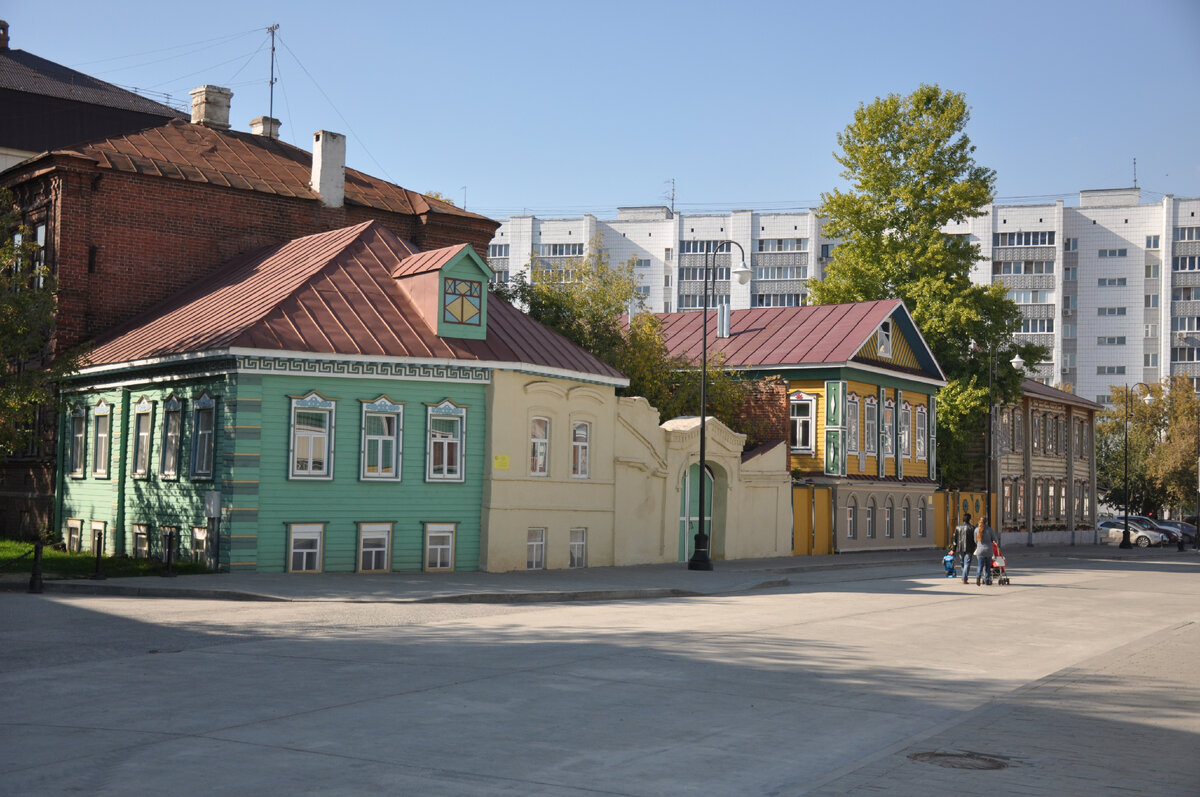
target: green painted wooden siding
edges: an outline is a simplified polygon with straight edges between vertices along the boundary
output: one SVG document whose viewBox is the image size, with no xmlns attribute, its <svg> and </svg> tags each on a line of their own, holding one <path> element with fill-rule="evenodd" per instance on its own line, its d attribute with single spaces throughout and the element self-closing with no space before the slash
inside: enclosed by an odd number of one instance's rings
<svg viewBox="0 0 1200 797">
<path fill-rule="evenodd" d="M 146 382 L 121 389 L 85 392 L 71 396 L 85 404 L 88 412 L 86 469 L 83 479 L 65 478 L 62 531 L 65 536 L 67 519 L 82 519 L 84 548 L 88 548 L 90 523 L 101 520 L 107 524 L 106 551 L 116 554 L 134 553 L 133 526 L 148 525 L 151 555 L 159 556 L 161 527 L 178 526 L 183 555 L 190 554 L 191 528 L 205 525 L 204 496 L 208 490 L 221 490 L 220 561 L 221 569 L 281 572 L 288 568 L 287 534 L 290 523 L 324 523 L 322 569 L 329 573 L 356 571 L 359 523 L 392 523 L 391 569 L 416 572 L 423 568 L 425 523 L 455 523 L 455 568 L 477 570 L 479 561 L 485 422 L 485 384 L 305 376 L 242 374 L 167 382 Z M 336 400 L 332 481 L 288 478 L 291 428 L 291 398 L 315 391 Z M 382 395 L 404 405 L 400 482 L 362 481 L 360 477 L 362 405 Z M 463 482 L 426 482 L 427 406 L 448 398 L 466 408 Z M 204 390 L 216 399 L 213 479 L 193 480 L 190 475 L 194 401 Z M 183 402 L 179 479 L 164 479 L 159 473 L 166 400 L 173 394 Z M 94 406 L 102 398 L 111 405 L 111 456 L 108 478 L 92 477 Z M 135 444 L 134 407 L 143 397 L 154 405 L 148 475 L 136 478 L 131 474 Z M 128 412 L 125 440 L 120 439 L 123 400 Z M 119 505 L 121 462 L 125 462 L 124 501 Z"/>
<path fill-rule="evenodd" d="M 357 570 L 358 523 L 393 523 L 391 565 L 395 571 L 419 571 L 423 567 L 424 523 L 455 523 L 455 569 L 477 570 L 479 557 L 485 424 L 485 385 L 307 376 L 263 375 L 260 389 L 262 400 L 257 422 L 261 427 L 257 511 L 257 562 L 259 571 L 281 571 L 287 568 L 287 534 L 290 523 L 324 523 L 322 569 L 327 572 L 351 572 Z M 289 479 L 289 452 L 291 429 L 291 397 L 301 397 L 314 390 L 336 402 L 334 426 L 333 479 Z M 404 405 L 401 450 L 401 482 L 364 481 L 360 479 L 362 404 L 382 395 Z M 427 406 L 448 398 L 466 409 L 463 482 L 426 482 Z M 239 396 L 248 397 L 249 390 L 243 386 Z M 250 420 L 239 413 L 238 424 Z"/>
<path fill-rule="evenodd" d="M 61 531 L 65 536 L 67 519 L 83 520 L 83 544 L 86 549 L 90 542 L 90 523 L 101 520 L 107 524 L 105 550 L 111 554 L 134 555 L 133 526 L 147 525 L 151 556 L 161 555 L 160 530 L 167 525 L 180 529 L 180 555 L 191 556 L 191 528 L 205 525 L 204 496 L 208 490 L 221 489 L 224 465 L 232 441 L 223 431 L 231 415 L 227 400 L 234 392 L 231 377 L 208 377 L 201 379 L 182 379 L 165 386 L 158 383 L 133 384 L 128 388 L 69 394 L 69 406 L 81 401 L 88 409 L 86 469 L 83 478 L 65 477 Z M 213 479 L 192 479 L 190 475 L 194 401 L 204 390 L 217 399 L 215 422 Z M 182 402 L 178 479 L 165 479 L 159 475 L 165 418 L 164 405 L 172 394 Z M 132 476 L 135 406 L 143 397 L 153 405 L 148 472 L 145 478 Z M 107 478 L 93 477 L 95 407 L 101 398 L 111 405 L 110 458 Z M 124 440 L 120 439 L 123 426 L 128 430 Z M 125 495 L 120 503 L 123 483 Z"/>
</svg>

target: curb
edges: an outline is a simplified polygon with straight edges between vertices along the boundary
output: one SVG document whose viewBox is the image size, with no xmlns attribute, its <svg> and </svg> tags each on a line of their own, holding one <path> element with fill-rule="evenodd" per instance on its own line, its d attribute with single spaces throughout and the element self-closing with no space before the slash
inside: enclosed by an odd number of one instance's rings
<svg viewBox="0 0 1200 797">
<path fill-rule="evenodd" d="M 87 583 L 82 580 L 57 580 L 44 582 L 44 591 L 63 594 L 102 595 L 125 597 L 202 599 L 254 602 L 435 604 L 440 603 L 519 604 L 611 600 L 632 600 L 729 595 L 755 590 L 786 586 L 791 582 L 785 578 L 766 580 L 733 589 L 709 592 L 674 588 L 623 588 L 559 591 L 497 592 L 467 592 L 406 598 L 369 598 L 349 596 L 322 598 L 296 598 L 234 590 L 149 587 Z M 4 591 L 26 591 L 26 585 L 14 582 L 0 585 Z"/>
</svg>

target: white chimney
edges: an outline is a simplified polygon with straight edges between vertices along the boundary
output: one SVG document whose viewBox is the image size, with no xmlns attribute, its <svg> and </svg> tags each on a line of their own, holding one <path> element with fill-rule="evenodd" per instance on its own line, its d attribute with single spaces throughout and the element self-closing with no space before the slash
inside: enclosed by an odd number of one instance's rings
<svg viewBox="0 0 1200 797">
<path fill-rule="evenodd" d="M 341 134 L 322 130 L 314 133 L 314 138 L 311 179 L 310 185 L 319 195 L 323 204 L 328 207 L 341 207 L 344 203 L 346 138 Z"/>
<path fill-rule="evenodd" d="M 280 120 L 267 116 L 260 116 L 250 121 L 250 130 L 253 134 L 273 139 L 279 139 Z"/>
<path fill-rule="evenodd" d="M 230 101 L 233 93 L 230 89 L 213 85 L 203 85 L 188 92 L 192 98 L 191 117 L 191 122 L 216 130 L 229 130 Z"/>
<path fill-rule="evenodd" d="M 731 319 L 730 310 L 730 306 L 726 304 L 718 304 L 717 308 L 717 338 L 727 338 L 731 336 L 730 325 Z"/>
</svg>

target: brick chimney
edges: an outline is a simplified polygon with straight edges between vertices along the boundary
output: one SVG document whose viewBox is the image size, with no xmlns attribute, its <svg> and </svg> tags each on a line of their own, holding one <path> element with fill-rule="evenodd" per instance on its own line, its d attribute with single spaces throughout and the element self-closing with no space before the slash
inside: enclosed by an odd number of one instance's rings
<svg viewBox="0 0 1200 797">
<path fill-rule="evenodd" d="M 0 20 L 0 51 L 9 51 L 9 23 L 3 20 Z"/>
<path fill-rule="evenodd" d="M 267 116 L 260 116 L 250 121 L 250 130 L 253 134 L 273 139 L 279 139 L 280 120 Z"/>
<path fill-rule="evenodd" d="M 230 89 L 207 84 L 194 89 L 189 92 L 192 99 L 191 114 L 191 122 L 216 130 L 229 130 L 230 99 L 233 93 Z"/>
<path fill-rule="evenodd" d="M 322 130 L 314 133 L 314 140 L 310 186 L 318 193 L 324 206 L 335 208 L 340 207 L 344 204 L 346 137 L 342 134 Z"/>
</svg>

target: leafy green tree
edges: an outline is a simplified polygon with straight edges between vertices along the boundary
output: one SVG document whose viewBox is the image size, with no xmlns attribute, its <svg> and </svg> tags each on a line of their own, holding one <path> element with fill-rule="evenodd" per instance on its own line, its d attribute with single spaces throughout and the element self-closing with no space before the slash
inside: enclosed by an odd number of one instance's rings
<svg viewBox="0 0 1200 797">
<path fill-rule="evenodd" d="M 524 308 L 531 316 L 624 373 L 630 380 L 630 385 L 621 391 L 623 395 L 642 396 L 658 409 L 663 418 L 699 414 L 700 373 L 699 362 L 670 356 L 662 336 L 661 321 L 654 315 L 643 310 L 634 269 L 635 259 L 613 266 L 598 241 L 593 241 L 584 257 L 551 263 L 534 258 L 530 264 L 531 279 L 520 273 L 507 284 L 492 287 L 495 294 Z M 709 360 L 707 395 L 709 414 L 737 430 L 750 435 L 749 445 L 758 443 L 756 430 L 744 427 L 742 408 L 749 394 L 741 373 L 722 368 L 722 358 L 712 355 Z"/>
<path fill-rule="evenodd" d="M 1126 501 L 1126 471 L 1125 448 L 1128 433 L 1128 492 L 1131 511 L 1136 514 L 1156 513 L 1169 506 L 1179 506 L 1194 511 L 1197 479 L 1196 445 L 1197 419 L 1200 415 L 1200 398 L 1185 377 L 1176 377 L 1166 384 L 1150 384 L 1147 389 L 1115 385 L 1110 387 L 1113 403 L 1099 417 L 1097 425 L 1097 475 L 1100 498 L 1123 511 Z M 1129 422 L 1126 428 L 1126 403 L 1128 399 Z"/>
<path fill-rule="evenodd" d="M 839 240 L 823 278 L 809 283 L 812 302 L 823 304 L 902 298 L 950 382 L 938 404 L 938 458 L 946 486 L 962 486 L 974 467 L 964 454 L 965 446 L 986 431 L 989 356 L 994 363 L 996 402 L 1012 402 L 1019 394 L 1020 377 L 1007 362 L 1018 352 L 1029 363 L 1039 362 L 1048 354 L 1042 347 L 1012 344 L 1012 335 L 1020 329 L 1021 315 L 1001 284 L 976 285 L 969 276 L 982 251 L 965 236 L 944 233 L 945 226 L 978 216 L 994 196 L 995 172 L 974 162 L 974 148 L 964 131 L 970 115 L 965 95 L 925 84 L 908 96 L 890 95 L 858 107 L 853 121 L 837 138 L 841 151 L 834 154 L 851 189 L 823 193 L 819 210 L 825 235 Z"/>
<path fill-rule="evenodd" d="M 65 354 L 52 359 L 50 355 L 56 302 L 55 276 L 43 261 L 40 248 L 30 228 L 22 226 L 10 192 L 0 189 L 0 461 L 24 450 L 34 441 L 38 431 L 35 421 L 38 407 L 52 406 L 57 380 L 78 368 L 82 358 L 78 353 Z"/>
</svg>

